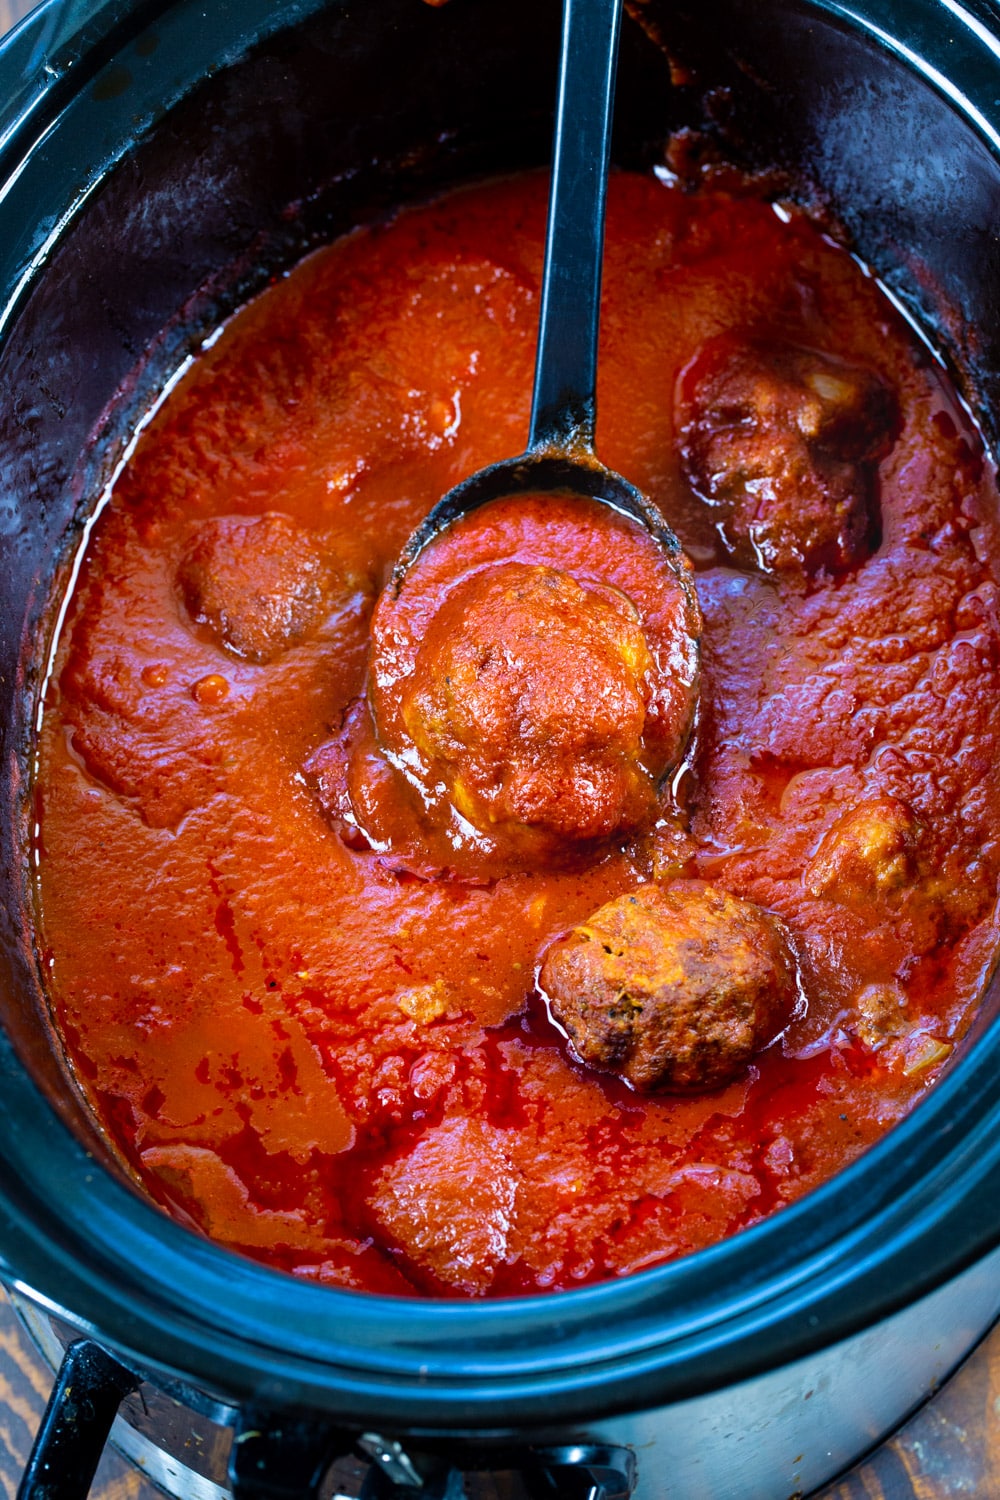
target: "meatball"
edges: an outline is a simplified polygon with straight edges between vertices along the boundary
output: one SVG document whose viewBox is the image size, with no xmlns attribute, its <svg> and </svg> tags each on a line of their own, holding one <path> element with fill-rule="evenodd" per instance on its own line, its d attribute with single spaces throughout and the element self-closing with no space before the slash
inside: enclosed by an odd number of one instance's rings
<svg viewBox="0 0 1000 1500">
<path fill-rule="evenodd" d="M 877 543 L 880 528 L 876 485 L 878 461 L 890 451 L 899 423 L 891 391 L 875 373 L 820 351 L 791 344 L 742 342 L 727 334 L 709 342 L 682 374 L 678 389 L 677 418 L 682 462 L 693 490 L 720 513 L 719 531 L 730 552 L 769 571 L 838 572 L 860 564 Z"/>
<path fill-rule="evenodd" d="M 653 663 L 636 607 L 617 587 L 597 582 L 582 583 L 554 567 L 509 562 L 481 569 L 452 590 L 430 624 L 404 692 L 402 715 L 408 735 L 463 817 L 480 830 L 529 831 L 559 839 L 585 841 L 640 827 L 651 817 L 661 757 L 644 740 Z"/>
<path fill-rule="evenodd" d="M 855 996 L 851 1030 L 870 1052 L 879 1051 L 890 1042 L 906 1034 L 909 1029 L 906 993 L 897 983 L 874 983 L 866 986 Z"/>
<path fill-rule="evenodd" d="M 427 1128 L 408 1151 L 395 1157 L 379 1174 L 367 1203 L 380 1235 L 404 1251 L 418 1277 L 428 1277 L 431 1291 L 442 1287 L 476 1297 L 488 1291 L 506 1257 L 516 1201 L 517 1181 L 505 1144 L 504 1132 L 482 1120 L 454 1117 Z"/>
<path fill-rule="evenodd" d="M 916 876 L 916 855 L 922 830 L 908 807 L 892 796 L 865 799 L 838 816 L 826 833 L 805 871 L 804 882 L 810 894 L 832 900 L 855 910 L 866 911 L 874 901 L 883 901 L 904 893 Z"/>
<path fill-rule="evenodd" d="M 555 1020 L 563 1027 L 580 1059 L 598 1069 L 616 1072 L 637 1091 L 714 1089 L 736 1078 L 758 1050 L 770 1043 L 789 1022 L 798 994 L 797 969 L 785 931 L 776 916 L 705 882 L 693 879 L 646 885 L 612 901 L 547 950 L 539 981 Z"/>
<path fill-rule="evenodd" d="M 311 533 L 281 513 L 268 513 L 255 520 L 223 516 L 200 524 L 180 563 L 177 576 L 179 590 L 192 620 L 208 629 L 218 644 L 235 656 L 253 663 L 267 663 L 307 636 L 327 614 L 338 578 Z"/>
</svg>

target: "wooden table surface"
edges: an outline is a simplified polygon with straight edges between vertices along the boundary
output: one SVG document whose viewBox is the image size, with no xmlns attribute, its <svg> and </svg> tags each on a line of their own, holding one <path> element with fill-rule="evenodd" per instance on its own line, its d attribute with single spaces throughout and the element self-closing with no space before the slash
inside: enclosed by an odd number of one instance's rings
<svg viewBox="0 0 1000 1500">
<path fill-rule="evenodd" d="M 14 23 L 28 13 L 34 6 L 35 0 L 0 0 L 0 37 L 4 34 Z"/>
<path fill-rule="evenodd" d="M 1000 1500 L 1000 1331 L 999 1327 L 930 1403 L 899 1434 L 845 1480 L 826 1491 L 823 1500 Z M 12 1500 L 48 1395 L 51 1375 L 28 1342 L 5 1295 L 0 1292 L 0 1494 Z M 119 1456 L 109 1452 L 102 1460 L 91 1500 L 154 1500 L 158 1492 Z M 0 34 L 31 8 L 24 0 L 0 0 Z"/>
</svg>

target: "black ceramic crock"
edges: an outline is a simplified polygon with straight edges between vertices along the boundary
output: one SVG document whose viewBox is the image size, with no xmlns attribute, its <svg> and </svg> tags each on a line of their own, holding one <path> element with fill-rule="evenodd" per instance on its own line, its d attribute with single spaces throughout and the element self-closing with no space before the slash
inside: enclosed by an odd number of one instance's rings
<svg viewBox="0 0 1000 1500">
<path fill-rule="evenodd" d="M 3 761 L 0 796 L 0 1275 L 145 1377 L 236 1429 L 229 1483 L 236 1496 L 311 1494 L 327 1458 L 373 1433 L 386 1441 L 380 1474 L 431 1475 L 438 1453 L 457 1466 L 516 1466 L 574 1494 L 616 1492 L 658 1500 L 779 1500 L 822 1484 L 883 1436 L 960 1358 L 1000 1311 L 1000 1040 L 994 984 L 987 987 L 982 1023 L 946 1076 L 904 1123 L 848 1170 L 772 1220 L 677 1264 L 563 1295 L 487 1303 L 396 1300 L 305 1285 L 223 1251 L 161 1215 L 117 1175 L 65 1078 L 41 1000 L 30 905 L 31 737 L 54 624 L 51 602 L 80 544 L 94 496 L 157 391 L 224 314 L 311 245 L 399 202 L 467 178 L 547 158 L 559 18 L 557 0 L 328 0 L 114 0 L 100 8 L 49 0 L 0 49 L 0 685 Z M 652 165 L 679 127 L 746 167 L 777 169 L 788 191 L 829 212 L 951 365 L 989 440 L 1000 426 L 1000 15 L 981 0 L 721 0 L 712 4 L 636 4 L 623 32 L 615 155 L 622 165 Z"/>
</svg>

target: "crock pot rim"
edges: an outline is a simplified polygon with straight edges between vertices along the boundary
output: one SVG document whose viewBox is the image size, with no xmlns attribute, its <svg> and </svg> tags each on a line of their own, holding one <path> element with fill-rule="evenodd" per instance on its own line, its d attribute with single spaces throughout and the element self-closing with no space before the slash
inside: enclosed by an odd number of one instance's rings
<svg viewBox="0 0 1000 1500">
<path fill-rule="evenodd" d="M 280 1386 L 294 1404 L 322 1404 L 346 1382 L 359 1392 L 358 1345 L 333 1336 L 350 1324 L 378 1322 L 388 1342 L 367 1372 L 377 1402 L 400 1375 L 396 1337 L 400 1325 L 435 1325 L 432 1347 L 445 1329 L 457 1348 L 446 1378 L 424 1380 L 413 1409 L 451 1425 L 457 1410 L 481 1411 L 482 1399 L 531 1422 L 544 1395 L 547 1419 L 562 1415 L 564 1404 L 581 1384 L 581 1365 L 620 1394 L 620 1405 L 635 1405 L 637 1356 L 692 1340 L 694 1328 L 677 1333 L 676 1303 L 699 1275 L 738 1287 L 743 1262 L 780 1263 L 772 1248 L 790 1240 L 816 1248 L 792 1276 L 756 1278 L 760 1293 L 706 1319 L 730 1354 L 728 1379 L 741 1368 L 728 1337 L 752 1312 L 799 1298 L 799 1354 L 852 1332 L 866 1320 L 860 1305 L 810 1325 L 808 1308 L 845 1235 L 830 1230 L 839 1206 L 862 1201 L 861 1187 L 878 1179 L 890 1162 L 905 1164 L 919 1187 L 927 1188 L 928 1135 L 943 1147 L 933 1181 L 964 1173 L 963 1203 L 989 1180 L 1000 1202 L 1000 1144 L 984 1147 L 971 1163 L 955 1125 L 970 1114 L 971 1083 L 998 1108 L 1000 1068 L 999 1022 L 916 1110 L 854 1165 L 772 1219 L 687 1259 L 628 1278 L 557 1295 L 479 1303 L 412 1301 L 308 1286 L 231 1254 L 174 1224 L 94 1163 L 59 1121 L 17 1060 L 7 1036 L 0 1038 L 0 1119 L 6 1118 L 9 1150 L 0 1166 L 0 1243 L 9 1273 L 30 1293 L 137 1361 L 226 1392 L 250 1377 L 253 1391 L 277 1378 L 275 1350 L 283 1351 Z M 929 1290 L 1000 1241 L 1000 1221 L 944 1237 L 927 1203 L 910 1226 L 935 1239 L 940 1253 L 932 1265 L 919 1255 L 905 1257 L 912 1273 L 891 1277 L 881 1306 L 886 1313 Z M 537 1369 L 485 1359 L 486 1335 L 500 1335 L 500 1350 L 516 1340 L 524 1318 L 542 1360 Z M 558 1381 L 555 1350 L 569 1323 L 599 1324 L 589 1362 L 577 1350 Z M 826 14 L 886 46 L 882 31 L 852 8 L 822 0 L 797 0 L 800 9 Z M 35 1179 L 41 1159 L 53 1167 L 45 1181 L 61 1183 L 72 1219 L 63 1223 Z M 235 1331 L 226 1307 L 226 1328 L 218 1327 L 219 1291 L 243 1284 L 244 1315 Z M 952 15 L 965 15 L 948 0 L 907 0 L 906 21 L 929 19 L 943 4 Z M 658 1325 L 624 1349 L 619 1334 L 625 1322 L 644 1310 Z M 757 1332 L 755 1357 L 744 1360 L 745 1373 L 755 1373 L 777 1358 Z M 37 101 L 23 118 L 28 157 L 42 117 Z M 922 73 L 909 47 L 900 54 L 928 85 L 941 92 L 933 62 Z M 49 0 L 17 30 L 20 42 L 58 0 Z M 92 1236 L 96 1209 L 109 1230 L 98 1255 Z M 973 27 L 969 35 L 997 68 L 998 46 L 987 46 Z M 175 1346 L 184 1356 L 158 1364 L 151 1351 Z M 16 123 L 8 132 L 5 159 L 16 150 L 21 133 Z M 69 103 L 58 105 L 44 130 L 57 129 Z M 121 26 L 123 7 L 109 4 L 100 12 Z M 879 1268 L 892 1270 L 891 1239 L 886 1239 Z M 877 0 L 872 8 L 898 16 L 903 7 Z M 0 44 L 0 86 L 12 43 Z M 157 1332 L 153 1343 L 135 1339 L 142 1327 Z M 480 1351 L 474 1365 L 462 1353 L 471 1343 Z M 234 1359 L 222 1346 L 235 1341 L 243 1353 Z M 140 1274 L 133 1255 L 140 1242 L 145 1252 Z M 205 1348 L 206 1335 L 220 1339 L 219 1351 Z M 609 1330 L 619 1336 L 615 1353 L 610 1354 Z M 131 1255 L 113 1229 L 126 1231 Z M 974 129 L 978 105 L 964 115 Z M 252 1376 L 233 1365 L 259 1365 Z M 258 28 L 247 42 L 254 45 L 267 28 Z M 996 132 L 985 143 L 998 154 Z M 278 1312 L 260 1319 L 261 1305 Z"/>
</svg>

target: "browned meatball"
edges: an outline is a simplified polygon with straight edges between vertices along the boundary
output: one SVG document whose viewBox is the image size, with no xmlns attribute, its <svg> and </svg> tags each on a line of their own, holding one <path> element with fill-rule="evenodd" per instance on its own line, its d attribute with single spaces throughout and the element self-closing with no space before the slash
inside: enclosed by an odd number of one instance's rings
<svg viewBox="0 0 1000 1500">
<path fill-rule="evenodd" d="M 859 911 L 867 910 L 873 902 L 903 894 L 916 878 L 916 856 L 922 829 L 907 806 L 893 797 L 883 796 L 863 800 L 839 815 L 827 831 L 805 871 L 804 883 L 811 894 L 833 900 Z"/>
<path fill-rule="evenodd" d="M 281 513 L 270 513 L 255 519 L 221 517 L 202 523 L 178 566 L 178 585 L 186 607 L 195 622 L 207 627 L 219 644 L 234 655 L 254 663 L 267 663 L 308 635 L 328 612 L 338 577 L 311 533 Z"/>
<path fill-rule="evenodd" d="M 583 583 L 552 567 L 509 562 L 482 569 L 451 591 L 422 641 L 403 699 L 402 717 L 413 744 L 445 784 L 452 803 L 470 823 L 486 832 L 528 830 L 565 839 L 590 840 L 640 826 L 650 817 L 662 753 L 644 742 L 653 663 L 636 607 L 618 588 L 597 582 Z"/>
<path fill-rule="evenodd" d="M 906 993 L 897 983 L 871 983 L 860 990 L 854 998 L 850 1030 L 870 1051 L 875 1052 L 908 1032 L 910 1028 Z"/>
<path fill-rule="evenodd" d="M 678 390 L 677 421 L 682 461 L 693 489 L 719 512 L 719 532 L 731 552 L 770 571 L 841 571 L 861 563 L 878 541 L 877 463 L 891 449 L 898 423 L 895 398 L 875 373 L 817 350 L 769 341 L 766 345 L 722 335 L 706 344 L 682 375 Z"/>
<path fill-rule="evenodd" d="M 615 1071 L 635 1089 L 686 1091 L 718 1087 L 737 1077 L 758 1050 L 772 1041 L 789 1021 L 798 993 L 796 966 L 782 925 L 773 914 L 700 880 L 677 880 L 664 886 L 648 884 L 608 903 L 548 950 L 539 979 L 553 1016 L 564 1029 L 581 1060 L 601 1070 Z"/>
</svg>

